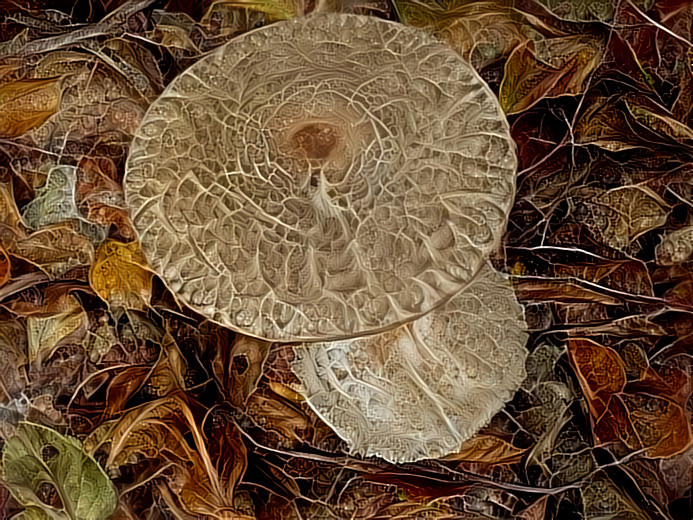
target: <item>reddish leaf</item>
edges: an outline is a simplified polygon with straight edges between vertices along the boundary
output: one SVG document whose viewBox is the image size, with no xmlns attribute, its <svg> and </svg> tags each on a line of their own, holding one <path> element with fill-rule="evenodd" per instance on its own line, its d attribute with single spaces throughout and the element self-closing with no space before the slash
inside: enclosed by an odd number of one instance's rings
<svg viewBox="0 0 693 520">
<path fill-rule="evenodd" d="M 641 393 L 623 394 L 611 400 L 608 412 L 596 423 L 595 432 L 602 441 L 622 440 L 632 451 L 642 450 L 645 457 L 669 457 L 685 449 L 691 441 L 690 417 L 680 406 L 664 398 Z"/>
<path fill-rule="evenodd" d="M 617 352 L 610 348 L 585 339 L 568 340 L 568 350 L 571 361 L 575 367 L 583 391 L 588 399 L 592 415 L 596 420 L 606 410 L 613 395 L 619 392 L 624 388 L 626 381 L 624 365 Z"/>
</svg>

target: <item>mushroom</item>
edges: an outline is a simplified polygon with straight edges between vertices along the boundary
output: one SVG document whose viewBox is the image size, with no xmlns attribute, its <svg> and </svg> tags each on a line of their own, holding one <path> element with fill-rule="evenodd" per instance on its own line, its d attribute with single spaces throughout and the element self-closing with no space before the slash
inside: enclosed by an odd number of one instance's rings
<svg viewBox="0 0 693 520">
<path fill-rule="evenodd" d="M 311 341 L 335 339 L 386 330 L 424 315 L 468 284 L 488 254 L 499 244 L 513 196 L 516 159 L 508 125 L 490 88 L 454 51 L 421 30 L 367 16 L 328 14 L 295 19 L 248 32 L 198 61 L 174 80 L 148 110 L 132 144 L 126 168 L 125 192 L 142 246 L 152 267 L 179 298 L 206 318 L 245 334 L 273 341 Z"/>
<path fill-rule="evenodd" d="M 499 245 L 514 195 L 516 160 L 508 125 L 493 93 L 468 63 L 447 46 L 421 30 L 367 16 L 339 14 L 314 14 L 248 32 L 209 54 L 178 76 L 149 108 L 132 144 L 126 166 L 125 193 L 145 257 L 175 296 L 203 316 L 248 337 L 270 341 L 299 343 L 294 367 L 310 405 L 361 455 L 378 454 L 394 462 L 445 454 L 474 433 L 516 391 L 523 373 L 523 317 L 507 281 L 485 266 L 488 255 Z M 411 403 L 394 400 L 400 391 L 410 399 L 442 407 L 425 434 L 411 423 Z M 335 375 L 332 354 L 343 356 L 339 370 L 353 371 L 347 378 Z M 426 371 L 444 366 L 456 372 L 429 380 Z M 372 387 L 368 363 L 386 382 Z M 499 355 L 491 364 L 483 362 L 483 348 Z M 401 429 L 388 437 L 381 434 L 385 423 Z M 378 423 L 392 404 L 389 422 Z M 416 390 L 411 386 L 412 378 L 422 379 Z M 351 395 L 369 388 L 376 394 Z"/>
<path fill-rule="evenodd" d="M 463 442 L 473 436 L 515 393 L 525 378 L 526 336 L 522 308 L 515 298 L 511 284 L 490 266 L 484 266 L 470 286 L 453 297 L 443 306 L 414 321 L 387 332 L 360 338 L 295 346 L 292 370 L 302 382 L 299 390 L 316 413 L 347 441 L 351 452 L 366 456 L 378 456 L 395 463 L 440 457 L 459 450 Z"/>
</svg>

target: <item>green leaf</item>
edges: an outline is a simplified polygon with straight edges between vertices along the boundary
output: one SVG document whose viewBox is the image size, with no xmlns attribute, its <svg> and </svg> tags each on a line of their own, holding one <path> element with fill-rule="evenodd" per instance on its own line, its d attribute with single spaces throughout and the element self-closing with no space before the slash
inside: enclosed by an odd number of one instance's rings
<svg viewBox="0 0 693 520">
<path fill-rule="evenodd" d="M 45 185 L 37 191 L 37 197 L 26 206 L 23 213 L 23 217 L 26 223 L 31 229 L 38 230 L 50 225 L 65 222 L 72 222 L 76 224 L 76 229 L 96 244 L 102 243 L 106 236 L 108 231 L 106 227 L 88 221 L 81 215 L 75 199 L 77 187 L 77 168 L 66 165 L 60 165 L 52 168 L 48 174 Z"/>
<path fill-rule="evenodd" d="M 84 453 L 81 442 L 76 438 L 65 436 L 47 427 L 22 421 L 15 433 L 6 443 L 2 453 L 2 464 L 0 476 L 16 500 L 26 509 L 20 518 L 29 519 L 77 520 L 106 520 L 114 511 L 117 504 L 116 490 L 108 477 L 93 458 Z M 54 488 L 62 503 L 62 509 L 44 503 L 39 497 L 40 488 L 47 485 Z"/>
</svg>

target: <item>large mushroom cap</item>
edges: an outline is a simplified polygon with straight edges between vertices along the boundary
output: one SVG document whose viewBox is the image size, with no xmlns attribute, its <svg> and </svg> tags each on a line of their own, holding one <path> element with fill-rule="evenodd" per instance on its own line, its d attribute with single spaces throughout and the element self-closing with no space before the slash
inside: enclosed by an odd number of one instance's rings
<svg viewBox="0 0 693 520">
<path fill-rule="evenodd" d="M 451 49 L 420 30 L 365 16 L 329 14 L 284 21 L 243 35 L 205 57 L 175 79 L 147 113 L 131 147 L 125 183 L 126 195 L 146 257 L 168 286 L 189 306 L 216 322 L 252 336 L 279 341 L 337 339 L 383 330 L 419 317 L 457 292 L 474 276 L 486 254 L 497 245 L 512 201 L 516 160 L 508 126 L 494 96 L 472 68 Z"/>
<path fill-rule="evenodd" d="M 387 332 L 355 339 L 295 346 L 292 369 L 301 382 L 300 391 L 314 410 L 348 443 L 351 452 L 365 456 L 379 456 L 396 463 L 441 457 L 460 449 L 462 443 L 472 437 L 515 393 L 525 377 L 526 331 L 522 308 L 515 297 L 511 283 L 489 266 L 484 266 L 470 286 L 451 298 L 445 305 L 412 322 Z"/>
</svg>

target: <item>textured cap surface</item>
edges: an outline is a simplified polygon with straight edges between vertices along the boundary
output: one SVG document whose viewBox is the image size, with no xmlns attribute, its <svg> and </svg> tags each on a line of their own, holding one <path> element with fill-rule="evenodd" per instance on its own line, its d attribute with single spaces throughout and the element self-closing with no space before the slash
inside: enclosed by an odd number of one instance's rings
<svg viewBox="0 0 693 520">
<path fill-rule="evenodd" d="M 421 316 L 461 289 L 476 273 L 486 254 L 498 244 L 513 197 L 516 160 L 508 125 L 490 89 L 454 51 L 420 30 L 366 16 L 331 14 L 296 19 L 246 33 L 207 56 L 176 78 L 149 110 L 133 142 L 126 168 L 125 190 L 136 230 L 150 265 L 182 301 L 206 317 L 248 335 L 278 341 L 338 339 L 386 329 Z"/>
<path fill-rule="evenodd" d="M 510 282 L 489 266 L 485 266 L 470 286 L 450 299 L 447 304 L 412 322 L 390 331 L 363 338 L 325 343 L 304 344 L 294 347 L 295 359 L 291 367 L 303 386 L 299 389 L 310 405 L 348 444 L 351 452 L 365 456 L 379 456 L 396 463 L 441 457 L 458 450 L 464 441 L 472 437 L 515 393 L 525 377 L 526 335 L 522 308 L 516 299 Z"/>
</svg>

